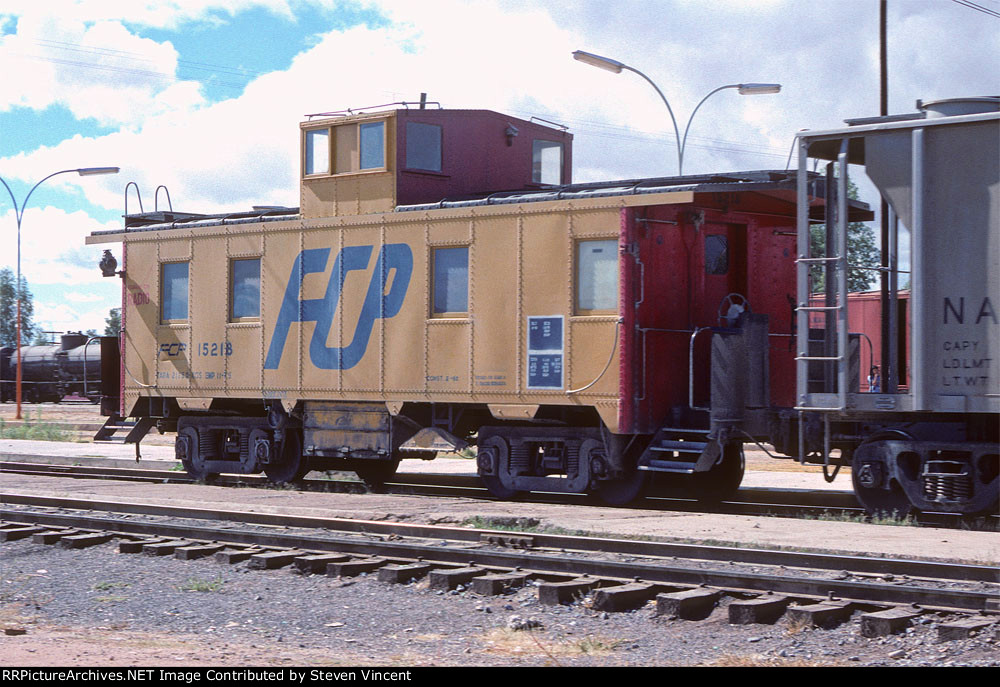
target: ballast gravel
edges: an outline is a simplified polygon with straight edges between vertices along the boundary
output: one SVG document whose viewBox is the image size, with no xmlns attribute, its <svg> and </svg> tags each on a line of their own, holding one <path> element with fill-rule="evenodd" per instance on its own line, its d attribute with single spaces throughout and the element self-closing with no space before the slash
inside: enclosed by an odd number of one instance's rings
<svg viewBox="0 0 1000 687">
<path fill-rule="evenodd" d="M 375 574 L 346 579 L 298 575 L 288 569 L 253 571 L 244 563 L 229 566 L 207 559 L 192 561 L 119 553 L 114 542 L 76 551 L 25 541 L 5 543 L 0 551 L 0 649 L 7 666 L 107 666 L 130 665 L 199 666 L 845 666 L 1000 666 L 1000 625 L 995 623 L 967 640 L 939 642 L 938 625 L 955 617 L 924 615 L 903 634 L 873 640 L 861 636 L 859 614 L 833 630 L 802 628 L 783 619 L 772 625 L 729 625 L 725 605 L 701 621 L 672 620 L 654 615 L 655 602 L 632 612 L 606 613 L 590 609 L 586 598 L 569 606 L 541 606 L 534 586 L 500 597 L 483 597 L 463 588 L 449 592 L 429 590 L 425 580 L 398 586 L 379 582 Z"/>
</svg>

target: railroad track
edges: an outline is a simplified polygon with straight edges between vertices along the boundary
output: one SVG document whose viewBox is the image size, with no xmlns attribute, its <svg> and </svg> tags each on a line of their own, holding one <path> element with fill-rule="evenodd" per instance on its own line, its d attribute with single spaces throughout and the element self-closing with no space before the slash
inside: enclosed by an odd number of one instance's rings
<svg viewBox="0 0 1000 687">
<path fill-rule="evenodd" d="M 649 510 L 691 512 L 705 512 L 802 518 L 825 516 L 863 516 L 864 512 L 851 493 L 776 489 L 742 488 L 735 499 L 719 504 L 704 504 L 662 488 L 652 490 L 650 494 L 629 506 Z M 0 472 L 31 475 L 169 483 L 193 483 L 186 473 L 174 470 L 59 465 L 6 461 L 0 463 Z M 495 500 L 476 477 L 469 475 L 414 473 L 398 473 L 383 489 L 383 493 Z M 969 519 L 956 514 L 920 514 L 916 522 L 920 525 L 996 531 L 1000 517 Z M 319 479 L 305 479 L 298 483 L 298 488 L 309 491 L 345 493 L 363 493 L 367 491 L 364 485 L 352 477 L 332 477 Z M 214 485 L 272 488 L 273 484 L 263 475 L 220 475 L 212 481 Z M 592 497 L 583 495 L 536 493 L 531 496 L 531 502 L 558 504 L 588 504 L 599 503 Z"/>
<path fill-rule="evenodd" d="M 533 584 L 542 604 L 571 603 L 586 598 L 592 609 L 610 612 L 631 610 L 655 602 L 658 614 L 700 620 L 721 605 L 726 606 L 731 624 L 772 623 L 781 617 L 822 628 L 856 619 L 861 635 L 873 637 L 902 631 L 922 615 L 938 618 L 941 639 L 959 638 L 1000 621 L 1000 572 L 994 567 L 931 561 L 849 556 L 450 527 L 226 511 L 153 505 L 87 501 L 8 493 L 2 495 L 0 541 L 25 539 L 72 548 L 116 543 L 120 552 L 171 555 L 184 561 L 209 556 L 229 565 L 244 561 L 249 568 L 290 567 L 297 572 L 342 577 L 368 573 L 385 582 L 407 582 L 427 576 L 430 589 L 466 588 L 486 596 Z"/>
</svg>

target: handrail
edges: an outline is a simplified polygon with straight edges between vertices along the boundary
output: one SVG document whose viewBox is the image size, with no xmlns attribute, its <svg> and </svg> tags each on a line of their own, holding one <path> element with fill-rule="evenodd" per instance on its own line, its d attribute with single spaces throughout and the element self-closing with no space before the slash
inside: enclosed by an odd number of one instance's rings
<svg viewBox="0 0 1000 687">
<path fill-rule="evenodd" d="M 134 187 L 140 207 L 140 214 L 144 214 L 144 210 L 138 185 L 135 181 L 131 181 L 126 184 L 124 195 L 125 207 L 125 217 L 127 218 L 129 214 L 128 211 L 128 190 L 130 186 Z"/>
<path fill-rule="evenodd" d="M 708 407 L 700 407 L 694 405 L 694 349 L 695 340 L 700 333 L 706 330 L 711 330 L 713 327 L 696 327 L 691 336 L 689 342 L 689 406 L 692 410 L 709 411 L 712 409 Z"/>
</svg>

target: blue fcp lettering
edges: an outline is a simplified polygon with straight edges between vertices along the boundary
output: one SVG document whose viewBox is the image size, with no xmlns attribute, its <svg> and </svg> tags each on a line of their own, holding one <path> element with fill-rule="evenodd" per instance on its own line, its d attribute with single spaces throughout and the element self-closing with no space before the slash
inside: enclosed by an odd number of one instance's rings
<svg viewBox="0 0 1000 687">
<path fill-rule="evenodd" d="M 277 369 L 293 322 L 316 322 L 309 348 L 310 361 L 319 369 L 350 369 L 360 361 L 366 352 L 372 330 L 377 319 L 388 319 L 399 313 L 408 289 L 413 267 L 412 251 L 407 244 L 388 244 L 381 248 L 351 342 L 346 347 L 328 347 L 326 343 L 340 299 L 347 273 L 367 269 L 374 246 L 351 246 L 343 248 L 336 258 L 324 297 L 314 299 L 300 300 L 301 285 L 305 275 L 325 271 L 331 248 L 306 249 L 300 252 L 292 267 L 265 361 L 264 369 Z M 384 293 L 389 274 L 395 272 L 389 294 Z"/>
</svg>

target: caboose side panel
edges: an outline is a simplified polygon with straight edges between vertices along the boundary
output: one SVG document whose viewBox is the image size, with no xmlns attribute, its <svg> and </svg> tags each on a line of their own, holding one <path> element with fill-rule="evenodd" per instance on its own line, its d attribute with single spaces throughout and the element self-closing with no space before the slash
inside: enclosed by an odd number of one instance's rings
<svg viewBox="0 0 1000 687">
<path fill-rule="evenodd" d="M 389 216 L 305 229 L 289 222 L 261 229 L 250 224 L 219 230 L 151 232 L 129 239 L 129 274 L 155 275 L 147 286 L 149 302 L 126 304 L 131 322 L 124 355 L 139 384 L 127 383 L 130 411 L 139 395 L 175 397 L 188 407 L 203 399 L 330 399 L 588 405 L 599 399 L 611 427 L 616 425 L 618 382 L 614 363 L 601 375 L 615 344 L 617 301 L 598 310 L 579 310 L 574 307 L 574 251 L 579 244 L 600 245 L 617 265 L 618 206 L 553 212 L 542 208 L 526 213 L 497 208 L 479 215 L 418 221 L 412 216 Z M 235 263 L 259 260 L 259 316 L 233 317 Z M 530 318 L 554 318 L 563 328 L 561 345 L 539 358 L 531 353 Z M 438 306 L 434 299 L 448 296 L 447 272 L 434 270 L 462 253 L 460 286 L 465 302 Z M 562 369 L 533 384 L 529 367 L 539 360 Z M 596 381 L 585 393 L 573 397 L 564 391 Z"/>
</svg>

